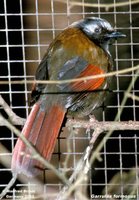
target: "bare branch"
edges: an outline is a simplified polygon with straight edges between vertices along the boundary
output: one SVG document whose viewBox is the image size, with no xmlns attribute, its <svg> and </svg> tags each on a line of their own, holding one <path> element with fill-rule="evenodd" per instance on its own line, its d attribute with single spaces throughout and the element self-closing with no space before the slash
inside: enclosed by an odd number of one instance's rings
<svg viewBox="0 0 139 200">
<path fill-rule="evenodd" d="M 125 95 L 128 95 L 126 96 L 134 100 L 139 101 L 139 96 L 129 93 L 125 93 Z"/>
<path fill-rule="evenodd" d="M 26 139 L 23 135 L 21 135 L 19 131 L 5 119 L 0 115 L 0 124 L 7 126 L 10 130 L 14 131 L 17 136 L 21 138 L 26 145 L 32 150 L 32 158 L 35 159 L 39 160 L 43 165 L 50 169 L 59 177 L 62 182 L 66 184 L 66 186 L 61 190 L 60 195 L 62 194 L 62 199 L 66 198 L 70 196 L 72 192 L 77 190 L 79 183 L 83 183 L 83 181 L 87 179 L 88 171 L 89 173 L 90 166 L 99 154 L 100 151 L 103 146 L 103 140 L 98 146 L 92 156 L 91 155 L 92 149 L 93 151 L 94 144 L 101 132 L 108 131 L 107 138 L 110 136 L 113 130 L 138 130 L 139 128 L 139 123 L 134 121 L 124 122 L 117 122 L 119 118 L 125 104 L 128 97 L 128 95 L 124 95 L 124 98 L 122 102 L 121 108 L 118 113 L 115 119 L 116 121 L 114 122 L 99 122 L 93 118 L 92 117 L 88 123 L 88 121 L 80 120 L 68 120 L 67 125 L 69 127 L 79 128 L 94 129 L 93 137 L 90 141 L 90 143 L 85 150 L 83 155 L 79 162 L 78 161 L 77 166 L 70 178 L 67 180 L 64 174 L 60 172 L 52 165 L 43 158 L 41 156 L 33 146 Z M 4 101 L 1 96 L 0 101 L 0 103 L 9 116 L 9 118 L 13 115 L 12 111 L 9 107 Z M 79 81 L 83 80 L 84 81 L 89 80 L 93 78 L 103 77 L 104 75 L 99 75 L 91 77 L 88 77 L 81 79 L 66 80 L 62 81 L 62 83 Z M 126 92 L 128 94 L 129 94 L 134 84 L 138 77 L 139 71 L 138 71 L 132 79 L 132 80 Z M 105 74 L 106 76 L 110 76 L 115 75 L 112 73 L 107 73 L 109 74 Z M 139 66 L 135 66 L 134 69 L 139 69 Z M 114 72 L 116 76 L 118 73 L 119 75 L 119 70 L 118 72 Z M 76 192 L 79 197 L 81 193 Z M 68 187 L 71 183 L 73 187 Z M 133 67 L 132 69 L 128 70 L 133 72 Z M 50 84 L 54 84 L 53 80 Z M 65 164 L 66 165 L 68 161 L 68 157 L 67 160 Z M 125 73 L 127 72 L 127 69 L 124 72 Z M 59 82 L 58 80 L 54 83 Z M 46 81 L 44 82 L 48 82 L 50 81 Z M 18 119 L 18 115 L 17 118 L 15 119 Z M 15 120 L 12 121 L 15 122 Z M 121 74 L 121 69 L 120 72 Z M 10 115 L 9 113 L 10 110 Z M 122 72 L 123 73 L 123 69 Z"/>
<path fill-rule="evenodd" d="M 1 142 L 0 144 L 0 149 L 1 155 L 3 155 L 2 154 L 7 156 L 7 158 L 4 156 L 1 156 L 0 158 L 0 163 L 7 168 L 10 168 L 11 166 L 11 156 L 9 151 L 5 147 Z M 0 199 L 1 198 L 9 191 L 10 187 L 10 185 L 11 187 L 13 183 L 14 185 L 14 181 L 16 178 L 16 176 L 14 176 L 7 185 L 5 189 L 4 187 L 4 189 L 0 195 Z M 38 194 L 42 194 L 43 193 L 43 189 L 42 184 L 38 179 L 34 178 L 33 181 L 33 183 L 37 185 L 37 189 L 36 193 Z M 18 176 L 18 180 L 19 180 L 23 183 L 28 183 L 28 179 L 26 177 L 19 175 Z M 51 188 L 48 189 L 51 190 Z M 53 192 L 54 194 L 54 191 Z"/>
<path fill-rule="evenodd" d="M 102 140 L 95 150 L 95 154 L 92 154 L 91 161 L 89 162 L 93 163 L 97 158 L 99 154 L 99 153 L 103 147 L 104 143 L 104 139 L 105 141 L 106 142 L 113 132 L 112 128 L 111 130 L 108 131 L 105 138 L 103 139 Z M 120 106 L 119 107 L 118 111 L 115 117 L 114 121 L 118 121 L 119 120 L 120 122 L 120 117 L 123 111 L 124 107 L 124 105 L 125 105 L 128 98 L 128 96 L 127 95 L 124 95 L 123 99 Z M 125 93 L 126 94 L 126 93 L 130 93 L 132 88 L 134 85 L 139 75 L 139 70 L 137 70 L 136 75 L 137 76 L 133 76 L 131 81 Z"/>
<path fill-rule="evenodd" d="M 139 69 L 139 65 L 136 65 L 136 66 L 128 68 L 129 69 L 125 69 L 111 72 L 103 74 L 89 76 L 78 78 L 73 79 L 57 80 L 24 80 L 18 81 L 20 80 L 16 81 L 10 81 L 11 84 L 24 84 L 26 82 L 28 84 L 36 83 L 37 84 L 62 84 L 76 82 L 81 81 L 85 81 L 95 79 L 107 77 L 118 76 L 118 75 L 127 73 L 138 70 Z M 0 81 L 0 84 L 9 84 L 9 81 Z"/>
<path fill-rule="evenodd" d="M 17 178 L 17 176 L 15 174 L 13 177 L 4 189 L 0 195 L 0 199 L 1 199 L 6 195 L 9 190 L 13 185 L 15 182 Z"/>
<path fill-rule="evenodd" d="M 2 106 L 4 110 L 7 114 L 9 116 L 9 120 L 10 120 L 12 124 L 19 125 L 24 125 L 24 124 L 26 120 L 25 119 L 18 116 L 14 113 L 10 107 L 4 100 L 0 94 L 0 106 Z M 1 123 L 3 121 L 0 121 L 0 126 L 4 125 Z"/>
<path fill-rule="evenodd" d="M 92 151 L 94 147 L 94 145 L 99 135 L 101 134 L 102 130 L 101 130 L 98 128 L 97 127 L 94 131 L 92 138 L 89 144 L 86 148 L 82 156 L 78 162 L 74 171 L 70 177 L 69 179 L 70 187 L 64 186 L 60 193 L 58 195 L 57 200 L 64 200 L 68 199 L 68 198 L 72 193 L 73 192 L 77 190 L 77 194 L 79 197 L 81 193 L 82 195 L 81 191 L 79 192 L 78 193 L 79 187 L 79 185 L 85 183 L 83 182 L 87 182 L 88 178 L 88 173 L 90 169 L 91 163 L 89 158 L 91 157 Z M 71 122 L 75 122 L 76 120 L 71 121 L 69 120 L 67 124 L 68 127 L 71 132 L 71 130 L 73 127 L 76 128 L 78 127 L 74 127 L 75 124 Z M 84 128 L 80 126 L 79 126 L 78 128 Z M 90 128 L 88 127 L 84 127 L 88 129 Z M 74 133 L 73 130 L 72 133 Z M 85 197 L 84 198 L 85 200 Z"/>
<path fill-rule="evenodd" d="M 74 171 L 69 179 L 69 181 L 71 185 L 69 188 L 65 186 L 58 195 L 57 200 L 66 200 L 72 193 L 74 191 L 76 192 L 77 187 L 79 190 L 79 185 L 84 183 L 83 182 L 87 179 L 88 179 L 88 173 L 93 160 L 92 159 L 92 153 L 94 146 L 95 143 L 100 134 L 105 131 L 118 130 L 139 130 L 139 122 L 130 121 L 126 122 L 115 122 L 117 121 L 111 122 L 101 122 L 97 121 L 94 117 L 89 120 L 91 121 L 79 120 L 74 120 L 72 119 L 68 120 L 67 124 L 66 124 L 70 129 L 71 131 L 71 127 L 76 128 L 94 129 L 94 131 L 91 139 L 89 144 L 86 148 L 81 158 L 78 162 Z M 95 158 L 97 156 L 99 160 L 101 160 L 99 157 L 99 152 L 98 151 L 94 151 L 93 154 Z M 81 192 L 79 192 L 78 194 L 80 197 Z"/>
<path fill-rule="evenodd" d="M 51 164 L 40 155 L 40 154 L 32 145 L 24 136 L 24 135 L 20 133 L 20 131 L 9 122 L 0 114 L 0 122 L 1 120 L 4 126 L 5 126 L 15 133 L 25 144 L 31 151 L 32 155 L 32 158 L 37 160 L 41 162 L 45 167 L 52 170 L 57 177 L 59 177 L 59 178 L 63 183 L 67 185 L 69 184 L 68 181 L 64 175 L 60 172 Z"/>
<path fill-rule="evenodd" d="M 70 133 L 67 139 L 67 155 L 64 162 L 63 163 L 63 172 L 66 173 L 67 169 L 66 171 L 68 164 L 68 163 L 70 159 L 71 153 L 70 155 L 71 150 L 70 139 L 72 135 L 73 137 L 73 129 L 72 127 L 71 131 L 68 132 Z M 70 128 L 69 127 L 69 129 L 70 129 Z"/>
<path fill-rule="evenodd" d="M 139 130 L 139 121 L 122 121 L 124 122 L 120 121 L 121 122 L 117 121 L 101 121 L 95 120 L 90 119 L 89 121 L 85 120 L 81 120 L 69 119 L 67 123 L 67 126 L 71 126 L 75 128 L 81 128 L 90 129 L 94 129 L 94 130 L 98 129 L 102 132 L 112 130 Z"/>
<path fill-rule="evenodd" d="M 130 121 L 126 122 L 117 122 L 123 110 L 123 108 L 125 104 L 128 97 L 125 94 L 121 104 L 121 109 L 117 114 L 114 122 L 98 122 L 94 117 L 89 120 L 91 121 L 75 120 L 71 120 L 73 119 L 68 120 L 67 124 L 66 125 L 71 128 L 77 128 L 94 129 L 94 132 L 91 140 L 89 145 L 85 150 L 83 155 L 77 164 L 76 168 L 71 176 L 69 180 L 70 183 L 72 183 L 72 188 L 64 187 L 63 188 L 58 196 L 57 200 L 62 200 L 67 199 L 67 197 L 72 194 L 70 193 L 76 190 L 76 185 L 77 181 L 84 181 L 84 179 L 87 175 L 91 166 L 96 158 L 100 160 L 99 153 L 103 147 L 104 143 L 104 138 L 102 141 L 95 150 L 92 155 L 92 151 L 94 147 L 94 145 L 98 137 L 102 132 L 107 131 L 108 131 L 105 138 L 105 143 L 107 139 L 108 141 L 108 137 L 112 134 L 113 130 L 139 130 L 139 122 Z M 129 93 L 131 90 L 138 77 L 139 71 L 139 70 L 138 70 L 135 77 L 133 77 L 126 92 Z M 76 180 L 73 185 L 73 181 L 76 179 Z"/>
</svg>

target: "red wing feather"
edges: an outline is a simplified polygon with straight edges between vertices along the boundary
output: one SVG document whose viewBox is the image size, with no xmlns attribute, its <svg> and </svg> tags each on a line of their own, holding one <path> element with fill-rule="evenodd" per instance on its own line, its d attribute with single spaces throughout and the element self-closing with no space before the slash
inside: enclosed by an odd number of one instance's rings
<svg viewBox="0 0 139 200">
<path fill-rule="evenodd" d="M 98 89 L 103 83 L 104 81 L 104 77 L 100 78 L 97 78 L 89 80 L 83 81 L 78 81 L 70 84 L 70 85 L 74 91 L 82 91 L 89 90 L 89 91 Z M 104 71 L 98 67 L 96 66 L 94 66 L 90 64 L 91 65 L 89 65 L 85 68 L 86 69 L 82 71 L 79 76 L 75 77 L 78 78 L 89 76 L 104 74 Z"/>
</svg>

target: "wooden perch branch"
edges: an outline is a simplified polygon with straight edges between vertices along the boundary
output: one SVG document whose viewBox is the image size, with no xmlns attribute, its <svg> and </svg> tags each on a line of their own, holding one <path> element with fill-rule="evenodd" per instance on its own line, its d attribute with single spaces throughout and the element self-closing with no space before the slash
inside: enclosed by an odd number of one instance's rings
<svg viewBox="0 0 139 200">
<path fill-rule="evenodd" d="M 108 122 L 100 122 L 93 117 L 89 121 L 81 120 L 76 120 L 72 119 L 68 120 L 67 125 L 66 123 L 67 127 L 71 130 L 73 128 L 77 128 L 94 129 L 94 131 L 92 137 L 88 146 L 86 147 L 82 157 L 81 158 L 78 162 L 74 171 L 69 179 L 69 183 L 71 184 L 71 187 L 67 188 L 69 187 L 64 186 L 59 194 L 57 198 L 57 200 L 64 200 L 68 199 L 71 195 L 74 190 L 75 194 L 78 190 L 80 196 L 81 195 L 83 194 L 80 192 L 79 191 L 79 185 L 84 183 L 88 178 L 88 174 L 91 166 L 94 160 L 93 158 L 97 156 L 97 157 L 101 162 L 100 154 L 99 156 L 99 151 L 94 151 L 92 155 L 92 153 L 94 146 L 95 143 L 100 134 L 105 131 L 109 131 L 111 132 L 114 130 L 139 130 L 139 122 L 134 121 L 122 122 L 115 122 L 117 121 L 112 122 L 106 121 Z M 86 197 L 83 199 L 87 199 Z"/>
<path fill-rule="evenodd" d="M 72 119 L 68 120 L 67 125 L 68 127 L 72 126 L 70 127 L 79 128 L 92 129 L 96 130 L 94 129 L 100 129 L 101 132 L 112 130 L 139 130 L 139 121 L 122 121 L 124 122 L 120 121 L 121 122 L 115 121 L 99 121 L 93 118 L 93 120 L 91 117 L 91 119 L 87 121 L 88 120 L 78 120 Z"/>
</svg>

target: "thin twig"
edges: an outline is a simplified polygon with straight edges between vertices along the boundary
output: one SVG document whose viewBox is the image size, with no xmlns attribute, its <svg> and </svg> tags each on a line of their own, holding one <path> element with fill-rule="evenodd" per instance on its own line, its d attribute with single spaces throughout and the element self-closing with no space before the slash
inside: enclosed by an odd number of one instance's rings
<svg viewBox="0 0 139 200">
<path fill-rule="evenodd" d="M 9 122 L 0 114 L 0 121 L 2 121 L 4 126 L 5 126 L 14 132 L 25 144 L 31 151 L 32 155 L 33 158 L 39 161 L 47 168 L 52 170 L 53 172 L 64 184 L 69 185 L 68 181 L 64 175 L 60 172 L 51 164 L 40 155 L 40 154 L 32 145 L 24 136 L 24 135 L 20 133 L 20 131 Z"/>
<path fill-rule="evenodd" d="M 99 154 L 99 153 L 103 147 L 104 144 L 112 134 L 114 130 L 115 129 L 112 129 L 108 131 L 105 138 L 102 139 L 102 140 L 96 148 L 94 154 L 92 154 L 91 161 L 90 161 L 93 165 L 93 163 L 97 158 Z M 120 122 L 120 117 L 123 111 L 124 107 L 124 105 L 125 105 L 128 98 L 128 96 L 127 95 L 124 95 L 123 99 L 120 106 L 119 107 L 118 111 L 114 120 L 115 122 L 119 120 Z M 139 69 L 136 73 L 136 76 L 133 76 L 131 81 L 125 93 L 126 94 L 126 93 L 130 93 L 132 88 L 134 85 L 139 75 Z"/>
<path fill-rule="evenodd" d="M 6 195 L 9 190 L 13 185 L 15 182 L 17 178 L 17 175 L 14 175 L 13 177 L 4 189 L 0 195 L 0 199 L 1 199 Z"/>
<path fill-rule="evenodd" d="M 8 128 L 16 133 L 18 137 L 20 137 L 25 143 L 32 151 L 32 156 L 33 158 L 38 160 L 48 168 L 52 170 L 64 183 L 70 185 L 68 184 L 73 183 L 74 178 L 80 173 L 78 172 L 83 170 L 84 175 L 83 179 L 85 177 L 89 170 L 88 161 L 89 156 L 93 148 L 93 145 L 99 135 L 102 131 L 109 130 L 109 129 L 116 130 L 130 130 L 128 129 L 134 130 L 138 130 L 139 125 L 138 124 L 137 122 L 99 122 L 95 120 L 95 123 L 93 119 L 92 123 L 93 121 L 93 125 L 86 124 L 86 122 L 80 121 L 79 120 L 78 124 L 76 120 L 76 128 L 81 126 L 81 123 L 83 123 L 84 128 L 88 128 L 92 129 L 92 128 L 98 131 L 96 135 L 95 133 L 89 145 L 86 149 L 82 158 L 78 164 L 77 163 L 77 168 L 68 181 L 64 175 L 57 170 L 56 170 L 54 166 L 53 166 L 44 159 L 41 156 L 37 151 L 26 139 L 23 135 L 21 135 L 19 131 L 5 119 L 1 116 L 0 117 L 0 121 L 2 121 L 3 125 L 7 126 Z M 79 181 L 78 178 L 77 178 L 72 188 L 69 191 L 68 187 L 65 187 L 64 194 L 66 190 L 69 193 L 65 195 L 67 195 L 72 194 L 70 193 L 76 189 L 77 182 Z M 133 85 L 138 77 L 138 72 L 132 81 L 126 92 L 128 93 L 130 92 Z M 122 103 L 120 113 L 123 108 L 123 105 L 125 105 L 125 103 L 128 97 L 125 95 L 123 100 Z M 101 146 L 100 145 L 98 151 L 95 150 L 95 152 L 93 155 L 95 159 L 97 154 L 98 157 L 98 154 L 101 148 L 100 149 Z M 117 120 L 120 117 L 119 112 L 117 116 Z M 111 125 L 111 129 L 110 129 L 109 124 L 112 123 Z M 99 128 L 103 126 L 103 130 Z M 111 131 L 108 133 L 110 134 L 113 132 Z M 93 159 L 89 162 L 92 163 Z M 110 135 L 107 135 L 107 139 L 108 137 Z M 89 79 L 91 78 L 89 77 L 88 77 Z M 95 124 L 95 128 L 94 125 L 94 123 Z M 91 122 L 92 118 L 90 121 Z M 105 126 L 105 130 L 104 128 Z"/>
<path fill-rule="evenodd" d="M 70 155 L 71 151 L 71 147 L 70 142 L 71 140 L 70 139 L 73 134 L 73 127 L 72 130 L 71 130 L 66 142 L 67 143 L 66 147 L 67 145 L 67 154 L 63 163 L 63 172 L 66 173 L 66 168 L 67 170 L 68 163 L 70 159 L 71 153 Z"/>
<path fill-rule="evenodd" d="M 81 184 L 84 180 L 89 171 L 90 167 L 92 163 L 92 158 L 91 156 L 94 146 L 95 143 L 100 134 L 105 131 L 118 130 L 139 130 L 139 122 L 132 121 L 122 122 L 112 121 L 111 123 L 110 121 L 104 122 L 100 122 L 97 120 L 93 118 L 91 118 L 90 121 L 82 120 L 75 120 L 71 119 L 67 122 L 66 126 L 70 128 L 71 131 L 71 127 L 76 128 L 94 129 L 93 135 L 88 146 L 86 148 L 83 155 L 80 160 L 79 160 L 73 173 L 69 179 L 70 184 L 72 184 L 72 187 L 69 188 L 64 186 L 57 198 L 57 200 L 64 200 L 68 198 L 71 194 L 72 192 L 76 190 L 77 184 L 79 187 L 79 181 Z M 94 155 L 98 157 L 99 153 L 95 151 L 93 154 Z M 76 177 L 76 181 L 73 183 L 73 182 L 75 179 Z M 89 160 L 90 157 L 90 162 Z M 78 175 L 78 179 L 77 177 Z"/>
<path fill-rule="evenodd" d="M 134 100 L 139 101 L 139 96 L 129 93 L 125 93 L 125 95 L 128 95 L 126 96 Z"/>
<path fill-rule="evenodd" d="M 99 122 L 93 118 L 90 119 L 90 122 L 81 120 L 80 121 L 72 120 L 73 119 L 68 120 L 67 125 L 71 130 L 71 127 L 78 128 L 94 129 L 93 137 L 92 138 L 88 147 L 86 148 L 84 153 L 82 157 L 78 163 L 77 164 L 76 168 L 70 178 L 69 180 L 71 184 L 75 178 L 79 172 L 79 171 L 84 172 L 84 176 L 85 175 L 89 172 L 89 167 L 94 161 L 98 156 L 100 151 L 102 148 L 104 143 L 104 139 L 103 138 L 103 142 L 100 143 L 95 151 L 90 158 L 90 161 L 88 160 L 90 156 L 94 146 L 94 144 L 96 141 L 99 135 L 104 131 L 108 131 L 108 133 L 106 135 L 105 142 L 111 134 L 112 134 L 113 130 L 139 130 L 139 122 L 130 121 L 126 122 L 119 122 L 117 121 L 123 110 L 123 106 L 124 106 L 128 97 L 125 94 L 121 105 L 121 109 L 116 116 L 115 121 L 113 122 Z M 59 196 L 58 200 L 66 199 L 65 197 L 69 196 L 71 193 L 71 191 L 75 190 L 74 184 L 72 187 L 72 190 L 64 186 L 60 194 L 62 194 L 62 198 Z M 139 71 L 137 71 L 136 76 L 137 77 L 132 78 L 132 80 L 126 92 L 130 92 L 134 84 L 138 77 Z M 75 183 L 76 185 L 76 181 L 79 179 L 76 179 Z"/>
<path fill-rule="evenodd" d="M 68 199 L 69 196 L 75 191 L 78 186 L 79 188 L 79 184 L 81 184 L 85 181 L 87 181 L 88 173 L 90 169 L 90 163 L 89 159 L 91 156 L 92 151 L 94 147 L 94 145 L 99 135 L 101 134 L 102 130 L 101 130 L 98 128 L 97 127 L 94 131 L 92 139 L 88 146 L 86 148 L 82 156 L 79 161 L 78 161 L 75 169 L 74 170 L 74 171 L 70 177 L 69 180 L 71 186 L 69 188 L 66 186 L 63 187 L 61 191 L 58 195 L 56 199 L 57 200 L 64 200 Z M 67 125 L 70 131 L 74 126 L 71 122 L 71 121 L 67 123 Z M 79 127 L 81 128 L 80 125 Z M 74 181 L 75 179 L 75 183 Z"/>
<path fill-rule="evenodd" d="M 11 156 L 9 151 L 5 147 L 1 142 L 0 145 L 0 150 L 1 154 L 5 155 L 4 154 L 7 156 L 8 154 L 8 158 L 4 157 L 6 156 L 1 156 L 0 161 L 1 164 L 7 168 L 10 168 L 11 166 Z M 33 181 L 33 183 L 37 185 L 37 191 L 35 191 L 39 194 L 42 194 L 43 193 L 43 189 L 41 188 L 43 188 L 42 184 L 38 179 L 34 178 Z M 0 198 L 2 195 L 3 197 L 5 193 L 7 193 L 10 188 L 10 185 L 11 187 L 13 183 L 14 185 L 14 183 L 13 179 L 17 177 L 14 176 L 10 181 L 8 184 L 8 188 L 6 187 L 8 189 L 4 189 L 5 191 L 6 192 L 2 191 L 2 193 L 0 194 Z M 25 178 L 27 177 L 21 176 L 19 173 L 18 178 L 18 180 L 23 183 L 27 183 L 29 181 Z"/>
<path fill-rule="evenodd" d="M 10 107 L 4 100 L 0 94 L 0 106 L 2 106 L 4 110 L 7 114 L 9 117 L 9 119 L 12 124 L 19 125 L 24 125 L 26 120 L 25 119 L 18 116 L 14 113 Z M 2 124 L 0 123 L 0 125 L 4 125 Z"/>
<path fill-rule="evenodd" d="M 101 78 L 114 76 L 114 75 L 118 76 L 118 75 L 127 73 L 138 70 L 139 69 L 139 65 L 135 65 L 137 66 L 131 67 L 127 69 L 120 70 L 107 73 L 95 75 L 89 76 L 78 78 L 73 79 L 57 80 L 24 80 L 18 81 L 20 80 L 16 81 L 10 81 L 11 84 L 24 84 L 26 82 L 28 84 L 36 83 L 37 84 L 63 84 L 75 82 L 82 81 L 86 82 L 88 80 L 96 79 Z M 0 84 L 9 84 L 9 81 L 0 81 Z"/>
<path fill-rule="evenodd" d="M 59 198 L 55 199 L 58 200 L 67 200 L 72 193 L 73 192 L 77 189 L 75 188 L 78 188 L 80 184 L 84 181 L 85 177 L 84 174 L 81 174 L 76 180 L 73 184 L 71 184 L 69 188 L 67 187 L 66 186 L 67 190 L 66 189 L 62 195 L 61 192 Z"/>
</svg>

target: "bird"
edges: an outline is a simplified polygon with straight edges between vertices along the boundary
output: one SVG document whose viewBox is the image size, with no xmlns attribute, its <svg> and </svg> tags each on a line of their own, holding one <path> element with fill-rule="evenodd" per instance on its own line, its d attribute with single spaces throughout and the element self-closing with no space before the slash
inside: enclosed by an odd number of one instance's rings
<svg viewBox="0 0 139 200">
<path fill-rule="evenodd" d="M 85 81 L 81 79 L 75 82 L 61 82 L 64 80 L 68 80 L 89 77 L 87 76 L 102 75 L 113 70 L 113 60 L 109 50 L 109 45 L 114 41 L 125 36 L 126 35 L 115 30 L 107 20 L 96 17 L 87 17 L 73 23 L 56 36 L 49 46 L 45 54 L 36 71 L 35 80 L 47 80 L 51 81 L 56 80 L 56 84 L 48 84 L 38 83 L 33 86 L 32 95 L 31 94 L 32 100 L 31 101 L 33 105 L 30 113 L 23 128 L 22 133 L 25 137 L 47 161 L 50 161 L 54 150 L 57 138 L 60 133 L 64 120 L 67 114 L 73 117 L 77 116 L 81 117 L 88 116 L 104 102 L 106 94 L 106 91 L 109 87 L 111 79 L 104 76 L 94 79 L 90 79 Z M 44 167 L 40 162 L 31 157 L 31 151 L 19 137 L 13 151 L 11 167 L 13 174 L 23 174 L 29 177 L 34 177 L 38 175 Z"/>
</svg>

